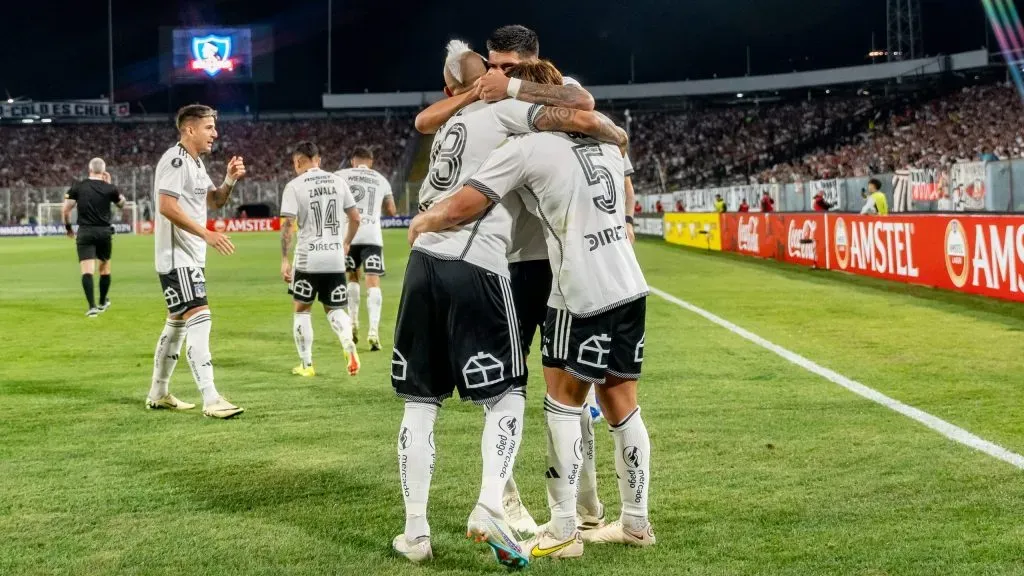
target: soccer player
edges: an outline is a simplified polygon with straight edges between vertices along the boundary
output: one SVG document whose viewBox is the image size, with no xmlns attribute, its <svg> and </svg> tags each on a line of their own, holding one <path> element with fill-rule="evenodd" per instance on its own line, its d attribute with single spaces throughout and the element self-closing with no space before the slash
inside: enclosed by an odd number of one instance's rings
<svg viewBox="0 0 1024 576">
<path fill-rule="evenodd" d="M 169 381 L 177 362 L 182 343 L 187 338 L 186 356 L 203 400 L 203 415 L 225 420 L 242 413 L 244 408 L 233 405 L 219 394 L 215 386 L 210 343 L 211 322 L 205 274 L 207 244 L 226 256 L 234 253 L 234 246 L 227 236 L 206 228 L 208 206 L 218 208 L 226 204 L 237 181 L 245 176 L 244 158 L 235 155 L 228 161 L 225 179 L 219 187 L 213 185 L 200 155 L 210 152 L 216 136 L 216 110 L 204 105 L 194 104 L 182 107 L 176 114 L 176 123 L 180 141 L 165 152 L 158 163 L 155 172 L 154 201 L 158 208 L 154 234 L 156 268 L 169 314 L 155 351 L 152 385 L 146 401 L 148 409 L 188 410 L 195 406 L 179 400 L 169 393 Z"/>
<path fill-rule="evenodd" d="M 292 158 L 297 177 L 285 186 L 281 204 L 281 274 L 284 281 L 289 283 L 294 302 L 293 336 L 301 364 L 292 370 L 293 374 L 306 377 L 315 376 L 312 357 L 313 332 L 310 311 L 314 300 L 319 299 L 323 305 L 330 325 L 340 339 L 346 357 L 349 375 L 358 375 L 360 363 L 352 335 L 352 322 L 345 310 L 348 298 L 345 275 L 345 256 L 360 226 L 360 216 L 349 187 L 342 178 L 320 168 L 321 159 L 318 147 L 313 142 L 300 142 L 294 148 Z M 289 260 L 296 222 L 298 227 L 298 241 L 294 253 L 294 264 Z M 339 219 L 340 212 L 348 216 L 345 223 Z"/>
<path fill-rule="evenodd" d="M 553 85 L 526 78 L 511 78 L 504 73 L 523 62 L 536 62 L 539 57 L 539 40 L 535 31 L 520 25 L 507 25 L 495 30 L 487 42 L 490 72 L 480 79 L 480 97 L 490 101 L 502 100 L 507 96 L 530 102 L 592 111 L 594 104 L 592 96 L 572 77 L 563 77 L 562 83 Z M 524 353 L 529 355 L 535 331 L 542 328 L 547 312 L 547 300 L 551 290 L 552 274 L 540 221 L 521 208 L 518 194 L 506 196 L 505 203 L 516 217 L 508 257 L 512 291 L 518 314 Z M 593 427 L 602 417 L 593 387 L 581 416 L 581 425 L 583 429 L 584 462 L 581 474 L 579 525 L 584 531 L 604 526 L 604 510 L 597 493 L 595 445 Z M 415 125 L 421 132 L 430 133 L 471 101 L 470 94 L 464 94 L 434 104 L 418 114 Z M 522 502 L 515 479 L 510 476 L 503 501 L 504 510 L 510 525 L 518 532 L 536 533 L 539 528 Z M 635 198 L 631 177 L 634 169 L 626 156 L 624 206 L 632 208 Z M 624 218 L 625 232 L 631 243 L 635 242 L 632 216 L 627 208 Z"/>
<path fill-rule="evenodd" d="M 624 230 L 622 194 L 624 164 L 619 148 L 574 135 L 547 133 L 514 137 L 497 149 L 458 193 L 436 204 L 413 220 L 410 236 L 471 225 L 478 214 L 494 209 L 510 191 L 519 194 L 528 210 L 543 220 L 551 267 L 559 279 L 553 286 L 541 345 L 547 391 L 545 410 L 548 429 L 548 492 L 552 519 L 536 537 L 522 546 L 533 557 L 575 557 L 583 554 L 583 542 L 615 542 L 647 547 L 656 541 L 648 518 L 647 497 L 650 481 L 650 441 L 637 404 L 636 391 L 643 358 L 647 286 Z M 613 433 L 622 512 L 620 521 L 580 533 L 577 522 L 577 483 L 583 459 L 581 413 L 590 384 L 598 384 L 597 394 Z"/>
<path fill-rule="evenodd" d="M 392 362 L 392 383 L 399 397 L 407 401 L 398 439 L 400 475 L 406 510 L 406 529 L 393 540 L 394 549 L 416 563 L 432 557 L 426 510 L 435 452 L 433 430 L 441 402 L 458 389 L 461 398 L 486 406 L 481 446 L 483 465 L 481 493 L 468 521 L 467 534 L 491 546 L 500 564 L 522 567 L 528 560 L 505 522 L 501 497 L 522 439 L 525 369 L 506 261 L 512 219 L 506 207 L 499 204 L 488 207 L 472 225 L 409 238 L 413 248 L 406 271 L 399 308 Z M 458 191 L 489 153 L 511 134 L 542 130 L 572 130 L 599 135 L 610 141 L 625 142 L 625 133 L 605 118 L 596 114 L 507 100 L 493 105 L 480 101 L 472 103 L 443 125 L 433 141 L 430 170 L 419 195 L 422 210 Z M 485 73 L 485 60 L 461 41 L 450 41 L 444 69 L 447 96 L 456 97 L 474 89 L 474 82 Z"/>
<path fill-rule="evenodd" d="M 82 286 L 89 306 L 86 317 L 95 317 L 109 308 L 110 304 L 108 297 L 111 280 L 112 229 L 110 204 L 124 206 L 125 198 L 109 181 L 105 163 L 101 158 L 92 158 L 89 163 L 89 178 L 73 184 L 66 194 L 62 212 L 62 216 L 68 236 L 75 239 L 80 263 Z M 95 303 L 93 277 L 98 260 L 99 284 L 100 290 L 99 307 Z M 70 213 L 77 205 L 78 211 L 78 231 L 77 238 L 70 222 Z"/>
<path fill-rule="evenodd" d="M 361 224 L 350 249 L 346 251 L 346 268 L 348 275 L 348 308 L 352 321 L 353 340 L 358 343 L 360 296 L 359 269 L 362 268 L 366 276 L 368 314 L 370 325 L 368 336 L 371 351 L 381 350 L 379 328 L 383 300 L 379 278 L 385 274 L 383 255 L 383 242 L 380 219 L 382 212 L 389 216 L 395 216 L 397 212 L 389 182 L 382 174 L 372 169 L 374 158 L 373 153 L 369 148 L 357 147 L 351 156 L 351 168 L 335 172 L 348 184 L 361 216 Z"/>
</svg>

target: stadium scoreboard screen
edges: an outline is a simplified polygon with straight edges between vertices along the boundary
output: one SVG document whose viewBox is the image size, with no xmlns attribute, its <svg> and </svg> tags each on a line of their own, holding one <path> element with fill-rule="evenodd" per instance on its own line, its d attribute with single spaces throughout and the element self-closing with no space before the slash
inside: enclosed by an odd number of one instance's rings
<svg viewBox="0 0 1024 576">
<path fill-rule="evenodd" d="M 164 84 L 205 83 L 209 82 L 224 83 L 267 83 L 273 81 L 273 39 L 270 26 L 210 26 L 206 27 L 177 28 L 161 27 L 161 79 Z"/>
</svg>

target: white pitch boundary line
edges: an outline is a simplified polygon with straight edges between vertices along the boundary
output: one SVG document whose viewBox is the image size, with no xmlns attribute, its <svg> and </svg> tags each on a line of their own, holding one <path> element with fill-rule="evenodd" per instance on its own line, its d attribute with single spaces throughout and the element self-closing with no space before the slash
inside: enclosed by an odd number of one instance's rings
<svg viewBox="0 0 1024 576">
<path fill-rule="evenodd" d="M 1024 469 L 1024 457 L 973 434 L 968 431 L 914 407 L 902 403 L 860 383 L 819 365 L 812 361 L 773 343 L 718 316 L 654 287 L 650 287 L 650 292 L 665 300 L 700 316 L 726 329 L 735 334 L 772 352 L 790 362 L 824 378 L 860 396 L 886 407 L 918 422 L 950 439 L 1010 464 L 1020 469 Z"/>
</svg>

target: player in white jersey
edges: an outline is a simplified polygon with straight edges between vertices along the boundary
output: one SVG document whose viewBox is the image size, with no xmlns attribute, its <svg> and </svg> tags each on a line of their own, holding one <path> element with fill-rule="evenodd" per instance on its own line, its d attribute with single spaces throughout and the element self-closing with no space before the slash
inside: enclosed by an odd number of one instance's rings
<svg viewBox="0 0 1024 576">
<path fill-rule="evenodd" d="M 361 217 L 361 225 L 346 258 L 346 267 L 348 278 L 349 313 L 352 319 L 354 341 L 358 343 L 360 296 L 359 269 L 362 268 L 366 276 L 367 305 L 370 327 L 367 335 L 371 351 L 381 350 L 379 328 L 383 300 L 379 278 L 385 274 L 381 215 L 396 216 L 397 212 L 390 184 L 384 176 L 373 169 L 374 156 L 371 149 L 357 146 L 351 157 L 351 168 L 339 170 L 336 174 L 346 181 L 352 193 Z"/>
<path fill-rule="evenodd" d="M 505 523 L 501 496 L 520 444 L 525 399 L 522 389 L 526 374 L 509 282 L 506 256 L 512 219 L 505 207 L 494 204 L 471 225 L 431 234 L 417 235 L 415 218 L 409 232 L 413 250 L 407 267 L 399 309 L 392 363 L 392 382 L 397 394 L 407 401 L 398 443 L 402 485 L 407 514 L 405 531 L 393 540 L 394 549 L 415 562 L 431 557 L 426 510 L 434 452 L 432 436 L 440 402 L 458 389 L 461 397 L 486 406 L 482 443 L 483 481 L 478 502 L 470 517 L 466 532 L 479 541 L 489 543 L 500 563 L 520 567 L 528 561 Z M 556 108 L 530 105 L 512 100 L 492 105 L 480 101 L 466 107 L 444 125 L 433 142 L 430 173 L 420 192 L 421 210 L 457 192 L 471 173 L 478 169 L 490 152 L 511 134 L 543 129 L 580 130 L 617 142 L 625 142 L 625 134 L 603 116 Z M 444 72 L 447 93 L 453 97 L 472 89 L 474 81 L 485 73 L 484 58 L 459 41 L 451 42 Z"/>
<path fill-rule="evenodd" d="M 225 205 L 236 182 L 246 174 L 243 159 L 235 155 L 228 161 L 226 178 L 220 187 L 213 185 L 200 156 L 211 151 L 217 133 L 215 125 L 216 111 L 204 105 L 195 104 L 183 107 L 177 112 L 176 123 L 180 137 L 179 142 L 164 153 L 156 167 L 153 202 L 159 207 L 155 224 L 155 261 L 169 314 L 155 351 L 152 386 L 146 401 L 147 409 L 189 410 L 195 405 L 180 401 L 168 392 L 169 381 L 177 362 L 182 343 L 188 334 L 186 353 L 194 378 L 203 398 L 203 415 L 216 418 L 230 418 L 243 412 L 242 408 L 233 405 L 221 396 L 215 387 L 209 341 L 211 325 L 205 276 L 206 248 L 208 244 L 227 256 L 235 251 L 229 237 L 206 229 L 208 205 L 218 209 Z"/>
<path fill-rule="evenodd" d="M 622 195 L 624 178 L 622 154 L 613 146 L 569 135 L 551 133 L 513 137 L 495 151 L 461 191 L 421 216 L 420 232 L 466 224 L 510 193 L 519 194 L 528 210 L 543 221 L 554 281 L 541 345 L 548 391 L 544 404 L 548 429 L 548 492 L 552 518 L 539 535 L 524 545 L 533 556 L 571 557 L 583 554 L 583 542 L 615 542 L 647 547 L 656 541 L 648 518 L 647 497 L 650 481 L 650 440 L 639 413 L 636 390 L 642 364 L 645 338 L 645 305 L 648 288 L 624 229 Z M 581 410 L 590 384 L 595 384 L 615 441 L 615 457 L 622 508 L 621 520 L 580 534 L 576 521 L 577 479 L 582 460 Z"/>
<path fill-rule="evenodd" d="M 321 159 L 318 146 L 305 140 L 294 147 L 292 155 L 293 166 L 297 176 L 287 184 L 283 192 L 281 206 L 281 274 L 294 300 L 293 335 L 301 363 L 291 371 L 295 375 L 310 377 L 316 374 L 312 360 L 313 331 L 310 312 L 314 301 L 318 299 L 323 305 L 329 323 L 340 340 L 346 357 L 348 372 L 353 376 L 359 373 L 360 363 L 352 336 L 352 322 L 345 310 L 348 298 L 345 273 L 345 257 L 360 226 L 359 212 L 348 186 L 342 178 L 320 168 Z M 294 261 L 289 259 L 297 223 L 298 239 L 294 252 Z"/>
<path fill-rule="evenodd" d="M 535 31 L 520 25 L 508 25 L 496 29 L 488 40 L 488 64 L 493 70 L 478 81 L 481 98 L 494 102 L 510 96 L 524 101 L 592 111 L 594 99 L 576 80 L 565 76 L 562 83 L 553 85 L 519 77 L 515 84 L 506 72 L 522 62 L 536 61 L 539 56 L 539 40 Z M 508 258 L 512 292 L 518 315 L 524 354 L 529 354 L 535 332 L 542 328 L 547 312 L 547 299 L 551 291 L 552 276 L 540 220 L 518 207 L 522 204 L 517 195 L 509 195 L 504 202 L 515 217 Z M 604 526 L 604 510 L 597 493 L 595 440 L 593 432 L 594 424 L 601 420 L 601 412 L 592 386 L 581 417 L 583 431 L 584 461 L 581 472 L 578 523 L 583 531 Z M 416 128 L 422 132 L 431 133 L 472 100 L 469 93 L 435 103 L 416 116 Z M 503 502 L 505 513 L 510 525 L 519 532 L 534 533 L 539 529 L 522 502 L 514 477 L 509 477 Z M 632 209 L 634 198 L 631 176 L 633 169 L 626 156 L 625 183 L 625 230 L 630 242 L 634 241 Z"/>
</svg>

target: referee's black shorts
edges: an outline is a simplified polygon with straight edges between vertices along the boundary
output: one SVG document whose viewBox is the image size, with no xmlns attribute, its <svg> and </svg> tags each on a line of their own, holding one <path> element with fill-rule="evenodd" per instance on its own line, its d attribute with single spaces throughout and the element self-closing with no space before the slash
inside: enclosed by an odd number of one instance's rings
<svg viewBox="0 0 1024 576">
<path fill-rule="evenodd" d="M 78 232 L 76 239 L 77 250 L 79 261 L 94 259 L 105 261 L 109 261 L 112 253 L 112 240 L 113 232 L 111 226 L 80 226 Z"/>
</svg>

